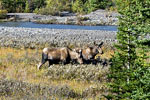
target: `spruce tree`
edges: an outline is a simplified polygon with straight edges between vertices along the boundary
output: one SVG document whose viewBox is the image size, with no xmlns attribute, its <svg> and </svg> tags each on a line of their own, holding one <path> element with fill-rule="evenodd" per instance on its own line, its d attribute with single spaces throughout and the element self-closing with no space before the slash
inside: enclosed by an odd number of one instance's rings
<svg viewBox="0 0 150 100">
<path fill-rule="evenodd" d="M 117 39 L 118 41 L 116 45 L 115 44 L 116 49 L 115 54 L 112 59 L 112 65 L 111 65 L 109 78 L 111 78 L 111 84 L 109 84 L 111 93 L 113 93 L 111 95 L 107 96 L 108 99 L 112 98 L 116 100 L 125 99 L 134 99 L 138 100 L 139 97 L 143 100 L 147 100 L 150 96 L 150 78 L 149 80 L 150 72 L 150 65 L 148 61 L 148 57 L 147 54 L 148 50 L 147 46 L 143 45 L 144 41 L 148 39 L 147 36 L 149 34 L 150 30 L 149 31 L 150 23 L 150 0 L 117 0 L 117 8 L 119 13 L 120 13 L 118 30 L 117 35 Z"/>
</svg>

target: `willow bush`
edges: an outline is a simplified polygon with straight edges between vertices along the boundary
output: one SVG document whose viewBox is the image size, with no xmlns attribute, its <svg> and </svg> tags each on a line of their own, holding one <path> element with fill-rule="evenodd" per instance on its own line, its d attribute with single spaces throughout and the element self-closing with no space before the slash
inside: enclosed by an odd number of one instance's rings
<svg viewBox="0 0 150 100">
<path fill-rule="evenodd" d="M 6 17 L 7 11 L 8 10 L 0 10 L 0 19 L 2 19 Z"/>
<path fill-rule="evenodd" d="M 25 0 L 0 0 L 2 9 L 4 9 L 11 13 L 16 12 L 24 12 L 25 4 Z"/>
<path fill-rule="evenodd" d="M 77 0 L 74 2 L 72 2 L 72 11 L 75 12 L 79 13 L 80 14 L 84 12 L 84 5 L 82 1 L 83 0 Z"/>
<path fill-rule="evenodd" d="M 98 9 L 105 9 L 110 7 L 113 6 L 113 1 L 111 0 L 54 0 L 56 1 L 50 0 L 0 0 L 0 8 L 7 10 L 10 13 L 16 13 L 29 12 L 34 12 L 42 14 L 46 14 L 46 15 L 50 14 L 53 15 L 57 14 L 56 15 L 60 12 L 65 11 L 73 12 L 81 14 L 84 13 L 89 13 Z"/>
<path fill-rule="evenodd" d="M 87 13 L 89 13 L 98 9 L 106 9 L 112 6 L 113 4 L 112 0 L 87 0 L 85 4 L 86 10 L 87 8 Z"/>
<path fill-rule="evenodd" d="M 106 9 L 112 6 L 113 6 L 113 1 L 111 0 L 76 0 L 72 2 L 72 8 L 73 12 L 76 12 L 80 14 L 81 13 L 89 13 L 98 9 Z"/>
<path fill-rule="evenodd" d="M 0 0 L 0 8 L 3 9 L 7 10 L 9 13 L 15 13 L 18 12 L 16 13 L 28 12 L 32 12 L 37 8 L 38 9 L 44 6 L 45 6 L 45 0 Z"/>
<path fill-rule="evenodd" d="M 46 1 L 46 6 L 42 8 L 41 8 L 35 12 L 37 13 L 47 15 L 60 15 L 60 12 L 65 11 L 71 11 L 71 1 L 69 0 L 55 0 L 55 2 L 52 0 L 46 0 L 45 3 Z"/>
</svg>

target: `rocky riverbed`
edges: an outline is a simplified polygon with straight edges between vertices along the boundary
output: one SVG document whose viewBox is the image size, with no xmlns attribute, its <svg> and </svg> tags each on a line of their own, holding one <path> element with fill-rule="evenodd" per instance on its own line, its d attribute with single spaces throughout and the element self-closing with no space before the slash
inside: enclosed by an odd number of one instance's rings
<svg viewBox="0 0 150 100">
<path fill-rule="evenodd" d="M 51 47 L 56 47 L 69 46 L 71 47 L 76 46 L 80 47 L 84 45 L 92 45 L 95 40 L 96 43 L 100 43 L 102 41 L 106 44 L 111 44 L 116 41 L 115 36 L 116 38 L 116 31 L 110 31 L 92 30 L 82 30 L 64 29 L 52 29 L 34 28 L 25 28 L 7 27 L 0 27 L 0 46 L 3 47 L 7 47 L 26 48 L 42 48 L 46 46 Z"/>
<path fill-rule="evenodd" d="M 7 14 L 9 19 L 5 20 L 8 21 L 29 21 L 37 23 L 52 24 L 69 24 L 86 25 L 117 25 L 118 21 L 117 15 L 118 16 L 120 15 L 116 12 L 114 12 L 103 10 L 99 10 L 101 9 L 97 10 L 88 14 L 84 15 L 79 15 L 72 13 L 66 12 L 62 12 L 61 11 L 60 16 L 43 15 L 41 15 L 33 13 L 9 13 Z"/>
</svg>

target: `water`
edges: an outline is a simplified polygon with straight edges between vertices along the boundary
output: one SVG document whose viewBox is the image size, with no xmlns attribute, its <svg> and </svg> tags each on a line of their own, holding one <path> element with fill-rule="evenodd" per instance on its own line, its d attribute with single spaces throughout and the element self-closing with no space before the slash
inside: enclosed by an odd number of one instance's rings
<svg viewBox="0 0 150 100">
<path fill-rule="evenodd" d="M 113 31 L 117 31 L 117 26 L 87 26 L 73 25 L 69 25 L 55 24 L 39 24 L 31 22 L 2 22 L 1 21 L 0 26 L 5 27 L 3 26 L 12 27 L 18 27 L 33 28 L 42 28 L 57 29 L 75 29 L 90 30 L 100 30 Z"/>
</svg>

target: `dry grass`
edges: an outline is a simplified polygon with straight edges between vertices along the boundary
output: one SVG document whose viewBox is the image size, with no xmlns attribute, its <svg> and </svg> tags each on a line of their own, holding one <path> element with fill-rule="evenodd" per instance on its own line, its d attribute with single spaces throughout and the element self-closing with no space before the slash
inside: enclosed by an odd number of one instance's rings
<svg viewBox="0 0 150 100">
<path fill-rule="evenodd" d="M 102 50 L 105 52 L 101 55 L 98 54 L 97 56 L 99 56 L 103 59 L 108 59 L 112 58 L 112 55 L 114 55 L 114 49 L 113 51 L 112 47 L 108 46 L 110 47 L 106 46 L 104 46 L 103 45 Z"/>
<path fill-rule="evenodd" d="M 53 87 L 62 86 L 67 86 L 77 94 L 79 94 L 81 99 L 82 97 L 86 98 L 89 100 L 94 98 L 103 98 L 102 95 L 103 94 L 107 93 L 107 89 L 106 84 L 107 83 L 106 76 L 108 72 L 108 67 L 104 68 L 100 66 L 102 65 L 70 65 L 72 64 L 64 65 L 52 65 L 52 67 L 51 68 L 47 68 L 47 63 L 43 66 L 41 70 L 37 70 L 37 65 L 41 59 L 41 50 L 22 49 L 6 48 L 0 48 L 0 79 L 12 80 L 19 81 L 34 85 L 39 85 L 44 87 L 49 86 L 47 87 L 55 86 Z M 100 57 L 109 59 L 113 53 L 113 51 L 107 51 Z M 4 99 L 6 95 L 0 95 L 0 97 Z M 78 98 L 77 96 L 73 99 Z"/>
</svg>

